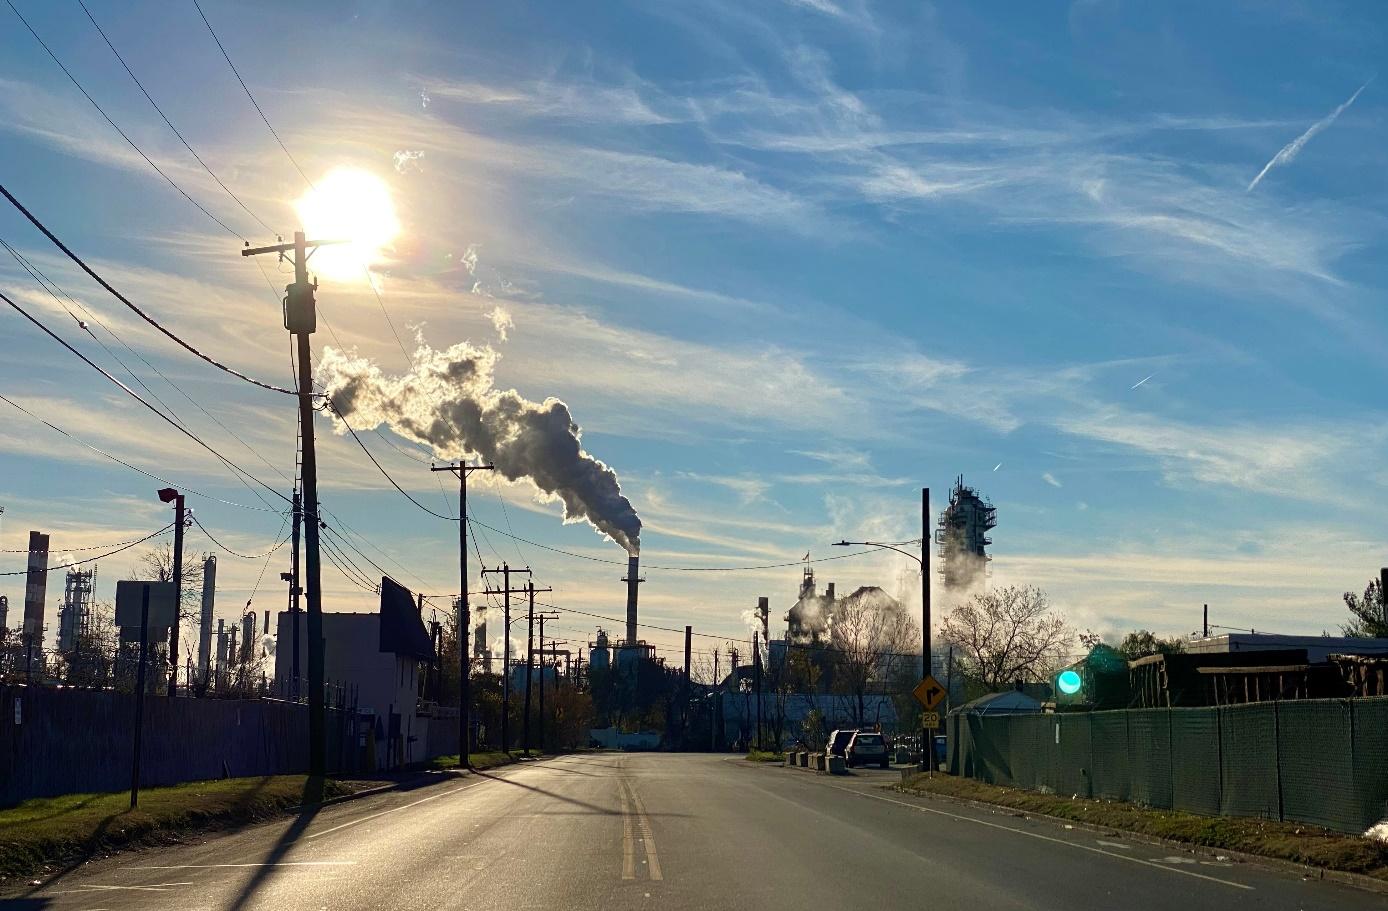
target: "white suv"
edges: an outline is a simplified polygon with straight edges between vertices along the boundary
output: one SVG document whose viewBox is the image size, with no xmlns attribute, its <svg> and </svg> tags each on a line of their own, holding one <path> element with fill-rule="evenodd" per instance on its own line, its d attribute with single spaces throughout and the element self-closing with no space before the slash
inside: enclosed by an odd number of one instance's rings
<svg viewBox="0 0 1388 911">
<path fill-rule="evenodd" d="M 888 746 L 882 734 L 874 732 L 861 731 L 854 734 L 845 751 L 845 760 L 848 767 L 865 764 L 875 764 L 884 769 L 889 766 L 889 757 Z"/>
</svg>

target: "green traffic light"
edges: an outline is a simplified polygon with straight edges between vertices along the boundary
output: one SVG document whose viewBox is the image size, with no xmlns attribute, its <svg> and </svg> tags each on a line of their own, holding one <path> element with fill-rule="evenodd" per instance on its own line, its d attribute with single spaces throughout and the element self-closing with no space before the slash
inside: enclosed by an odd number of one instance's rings
<svg viewBox="0 0 1388 911">
<path fill-rule="evenodd" d="M 1057 685 L 1060 691 L 1066 695 L 1073 695 L 1079 692 L 1082 687 L 1082 679 L 1079 673 L 1072 669 L 1063 671 L 1057 678 Z"/>
</svg>

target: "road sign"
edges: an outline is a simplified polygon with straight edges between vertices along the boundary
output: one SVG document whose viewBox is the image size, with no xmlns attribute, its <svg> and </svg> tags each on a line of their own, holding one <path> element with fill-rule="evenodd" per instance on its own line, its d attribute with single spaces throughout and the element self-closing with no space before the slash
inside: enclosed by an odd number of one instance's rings
<svg viewBox="0 0 1388 911">
<path fill-rule="evenodd" d="M 152 630 L 166 629 L 172 626 L 176 617 L 176 605 L 175 586 L 173 582 L 154 582 L 119 580 L 117 586 L 115 624 L 119 627 L 133 629 L 133 641 L 138 641 L 142 606 L 142 589 L 148 586 L 150 593 L 149 600 L 148 627 Z"/>
<path fill-rule="evenodd" d="M 922 712 L 922 727 L 927 730 L 935 730 L 939 728 L 940 724 L 940 714 L 935 711 Z"/>
<path fill-rule="evenodd" d="M 932 675 L 927 674 L 916 686 L 913 690 L 913 695 L 922 706 L 928 711 L 934 711 L 945 698 L 947 691 Z"/>
</svg>

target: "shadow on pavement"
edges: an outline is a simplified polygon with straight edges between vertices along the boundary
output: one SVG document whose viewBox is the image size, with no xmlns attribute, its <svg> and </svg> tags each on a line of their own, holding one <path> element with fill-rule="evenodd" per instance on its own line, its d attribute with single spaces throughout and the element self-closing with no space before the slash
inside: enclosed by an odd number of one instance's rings
<svg viewBox="0 0 1388 911">
<path fill-rule="evenodd" d="M 622 816 L 621 810 L 601 806 L 583 801 L 530 785 L 524 784 L 508 778 L 504 778 L 479 771 L 478 776 L 551 797 L 557 800 L 584 808 L 595 814 L 611 816 Z M 682 817 L 688 814 L 662 814 L 648 813 L 647 816 Z"/>
<path fill-rule="evenodd" d="M 246 907 L 277 872 L 276 866 L 288 853 L 322 808 L 321 803 L 305 804 L 290 826 L 279 836 L 249 880 L 244 884 L 231 904 L 227 906 L 228 911 L 237 911 Z M 305 801 L 321 793 L 322 784 L 308 780 L 303 788 Z"/>
<path fill-rule="evenodd" d="M 22 898 L 5 900 L 0 898 L 0 908 L 4 911 L 40 911 L 51 906 L 51 900 L 44 898 Z"/>
</svg>

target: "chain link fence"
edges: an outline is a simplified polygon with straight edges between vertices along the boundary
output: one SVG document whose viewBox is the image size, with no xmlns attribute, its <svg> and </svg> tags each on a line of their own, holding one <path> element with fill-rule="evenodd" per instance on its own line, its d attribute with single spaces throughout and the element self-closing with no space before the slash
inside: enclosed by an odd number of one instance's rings
<svg viewBox="0 0 1388 911">
<path fill-rule="evenodd" d="M 1388 816 L 1388 697 L 1358 699 L 1282 701 L 1220 707 L 1153 709 L 1031 715 L 953 715 L 948 718 L 949 772 L 995 784 L 1075 796 L 1122 800 L 1205 815 L 1245 816 L 1304 822 L 1358 834 Z"/>
</svg>

